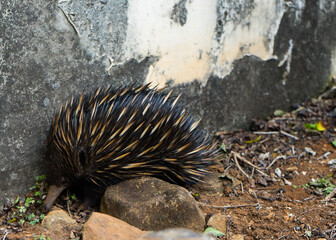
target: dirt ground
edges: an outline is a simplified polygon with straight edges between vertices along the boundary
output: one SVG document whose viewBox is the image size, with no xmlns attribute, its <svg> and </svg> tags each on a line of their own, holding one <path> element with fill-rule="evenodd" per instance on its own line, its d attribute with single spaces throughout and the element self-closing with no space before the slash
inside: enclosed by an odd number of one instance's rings
<svg viewBox="0 0 336 240">
<path fill-rule="evenodd" d="M 334 145 L 336 138 L 336 88 L 332 88 L 317 99 L 305 104 L 295 104 L 291 113 L 285 113 L 278 111 L 267 120 L 253 119 L 250 131 L 217 132 L 216 136 L 223 153 L 222 161 L 221 178 L 224 185 L 224 192 L 220 194 L 211 194 L 199 192 L 196 200 L 200 202 L 202 210 L 206 213 L 208 218 L 217 212 L 227 216 L 225 236 L 219 239 L 231 239 L 232 235 L 237 234 L 243 235 L 245 240 L 252 239 L 336 239 L 336 197 L 328 196 L 336 186 L 336 149 Z M 73 231 L 63 232 L 61 236 L 46 230 L 39 224 L 42 218 L 40 210 L 41 201 L 45 195 L 43 181 L 38 179 L 36 185 L 26 197 L 34 196 L 35 202 L 27 207 L 27 211 L 18 216 L 27 200 L 16 201 L 15 206 L 5 206 L 4 211 L 0 212 L 0 239 L 59 239 L 80 239 L 80 232 Z M 83 223 L 91 213 L 86 212 L 76 216 L 77 221 Z M 66 201 L 59 201 L 59 205 L 67 209 Z M 42 192 L 41 197 L 36 192 Z"/>
</svg>

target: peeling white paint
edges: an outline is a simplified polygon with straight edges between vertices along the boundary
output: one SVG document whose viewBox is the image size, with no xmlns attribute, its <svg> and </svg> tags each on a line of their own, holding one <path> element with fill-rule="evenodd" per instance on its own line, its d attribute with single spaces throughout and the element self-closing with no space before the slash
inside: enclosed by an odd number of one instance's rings
<svg viewBox="0 0 336 240">
<path fill-rule="evenodd" d="M 166 1 L 150 0 L 141 1 L 129 0 L 128 18 L 129 26 L 125 45 L 127 58 L 140 58 L 150 55 L 159 56 L 159 59 L 148 74 L 146 81 L 164 86 L 167 80 L 172 80 L 176 83 L 190 82 L 196 79 L 205 84 L 209 75 L 214 74 L 220 77 L 225 77 L 232 69 L 234 61 L 248 55 L 254 55 L 264 60 L 278 57 L 273 55 L 273 49 L 274 39 L 286 7 L 281 2 L 265 0 L 256 0 L 251 14 L 238 23 L 233 21 L 225 22 L 224 31 L 219 42 L 215 40 L 216 12 L 217 1 L 213 0 L 206 1 L 200 0 L 195 0 L 187 3 L 186 7 L 188 11 L 187 22 L 183 27 L 173 23 L 170 19 L 170 12 L 177 0 Z"/>
<path fill-rule="evenodd" d="M 295 13 L 295 21 L 297 22 L 301 22 L 301 19 L 303 11 L 305 7 L 305 0 L 297 0 L 293 1 L 286 1 L 285 3 L 288 8 L 290 8 L 294 9 Z"/>
<path fill-rule="evenodd" d="M 284 65 L 286 62 L 286 71 L 283 76 L 282 83 L 282 85 L 286 85 L 287 81 L 287 77 L 290 72 L 291 68 L 292 53 L 293 47 L 293 41 L 294 40 L 290 39 L 288 44 L 289 44 L 287 52 L 284 54 L 283 59 L 279 62 L 278 67 L 280 67 Z"/>
<path fill-rule="evenodd" d="M 283 58 L 279 63 L 278 65 L 279 67 L 283 66 L 284 63 L 286 63 L 286 70 L 288 74 L 290 72 L 290 68 L 292 53 L 293 45 L 293 41 L 291 38 L 289 41 L 289 46 L 287 51 Z"/>
<path fill-rule="evenodd" d="M 332 67 L 331 71 L 332 75 L 334 75 L 335 77 L 336 73 L 336 47 L 335 47 L 332 52 L 331 57 L 331 69 Z"/>
<path fill-rule="evenodd" d="M 135 58 L 139 59 L 148 55 L 159 56 L 159 59 L 153 66 L 147 77 L 147 81 L 163 86 L 167 80 L 174 80 L 175 83 L 189 82 L 195 79 L 205 80 L 210 72 L 211 58 L 210 54 L 212 43 L 212 38 L 216 24 L 216 0 L 196 0 L 187 2 L 186 5 L 188 12 L 186 24 L 182 26 L 175 23 L 170 19 L 171 11 L 178 0 L 146 0 L 140 1 L 134 0 L 130 0 L 128 11 L 128 24 L 127 39 L 125 43 L 126 53 L 127 58 Z"/>
<path fill-rule="evenodd" d="M 123 64 L 131 59 L 141 60 L 148 56 L 155 56 L 158 60 L 150 67 L 146 80 L 162 87 L 171 79 L 175 84 L 191 82 L 196 79 L 205 85 L 209 76 L 213 75 L 223 78 L 232 71 L 234 61 L 238 60 L 246 56 L 254 55 L 263 60 L 267 60 L 278 57 L 273 54 L 274 40 L 284 13 L 288 10 L 294 11 L 299 22 L 305 6 L 305 0 L 290 1 L 280 0 L 255 0 L 249 3 L 242 0 L 235 2 L 227 0 L 189 0 L 184 3 L 187 11 L 186 21 L 183 26 L 170 19 L 175 4 L 179 4 L 180 0 L 127 0 L 127 12 L 120 14 L 119 18 L 115 15 L 120 13 L 116 9 L 123 8 L 123 4 L 111 2 L 104 4 L 97 2 L 92 2 L 92 6 L 88 7 L 77 1 L 60 0 L 58 4 L 66 16 L 72 16 L 68 20 L 80 36 L 82 46 L 92 57 L 92 61 L 105 56 L 112 60 L 111 64 L 105 63 L 107 72 L 112 66 Z M 218 15 L 218 9 L 228 10 L 228 15 L 232 17 L 219 16 L 223 21 L 223 26 L 217 26 Z M 290 46 L 286 58 L 287 64 L 286 68 L 290 72 L 290 62 L 292 44 Z M 65 22 L 58 27 L 65 27 Z"/>
<path fill-rule="evenodd" d="M 225 26 L 225 31 L 219 44 L 215 43 L 214 48 L 213 55 L 218 56 L 218 60 L 212 65 L 212 70 L 214 74 L 220 77 L 223 77 L 230 73 L 234 61 L 243 57 L 246 55 L 255 55 L 263 60 L 267 60 L 273 58 L 277 58 L 277 56 L 273 56 L 273 51 L 274 39 L 278 30 L 280 22 L 285 11 L 284 5 L 280 4 L 281 7 L 277 6 L 276 1 L 258 0 L 255 4 L 250 16 L 242 20 L 238 25 L 234 22 L 227 22 Z"/>
</svg>

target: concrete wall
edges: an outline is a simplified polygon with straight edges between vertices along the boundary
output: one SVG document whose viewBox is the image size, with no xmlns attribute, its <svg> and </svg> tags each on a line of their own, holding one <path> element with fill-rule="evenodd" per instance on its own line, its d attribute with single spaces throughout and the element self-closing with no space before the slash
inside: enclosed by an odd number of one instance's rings
<svg viewBox="0 0 336 240">
<path fill-rule="evenodd" d="M 173 89 L 175 95 L 184 92 L 181 101 L 196 119 L 202 118 L 202 127 L 209 132 L 246 127 L 252 117 L 263 117 L 280 108 L 287 110 L 291 104 L 309 99 L 317 94 L 336 71 L 336 19 L 335 0 L 273 0 L 230 1 L 226 0 L 71 0 L 49 1 L 45 0 L 15 1 L 0 0 L 0 197 L 0 205 L 14 199 L 17 194 L 23 194 L 32 183 L 32 178 L 41 172 L 45 137 L 52 114 L 66 98 L 83 90 L 90 90 L 102 84 L 118 86 L 135 82 L 141 83 L 150 82 Z"/>
</svg>

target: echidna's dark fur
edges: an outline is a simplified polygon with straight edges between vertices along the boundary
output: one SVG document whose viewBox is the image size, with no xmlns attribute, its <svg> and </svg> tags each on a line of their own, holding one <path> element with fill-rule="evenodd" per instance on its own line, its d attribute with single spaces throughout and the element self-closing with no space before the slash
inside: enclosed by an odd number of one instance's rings
<svg viewBox="0 0 336 240">
<path fill-rule="evenodd" d="M 170 94 L 164 94 L 158 91 L 149 89 L 146 85 L 138 88 L 129 87 L 117 90 L 110 87 L 105 89 L 99 88 L 92 94 L 80 96 L 67 101 L 53 117 L 47 142 L 47 154 L 46 159 L 47 181 L 52 186 L 61 187 L 61 191 L 57 192 L 55 197 L 47 198 L 45 207 L 48 211 L 56 198 L 63 189 L 74 185 L 83 188 L 87 199 L 92 195 L 101 196 L 107 186 L 117 183 L 126 179 L 142 176 L 152 176 L 181 185 L 187 185 L 197 182 L 203 178 L 216 163 L 214 159 L 217 153 L 206 139 L 204 135 L 197 127 L 198 122 L 194 122 L 190 116 L 180 107 L 176 105 L 178 98 L 171 98 Z"/>
</svg>

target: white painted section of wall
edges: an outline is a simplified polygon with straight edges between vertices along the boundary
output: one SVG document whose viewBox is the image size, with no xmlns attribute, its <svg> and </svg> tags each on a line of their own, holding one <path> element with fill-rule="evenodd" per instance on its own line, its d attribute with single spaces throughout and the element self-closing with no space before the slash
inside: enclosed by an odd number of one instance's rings
<svg viewBox="0 0 336 240">
<path fill-rule="evenodd" d="M 234 61 L 246 55 L 255 55 L 264 60 L 276 57 L 272 55 L 274 39 L 285 9 L 284 5 L 280 10 L 275 1 L 263 0 L 256 0 L 252 13 L 240 22 L 226 22 L 223 35 L 219 43 L 214 38 L 217 17 L 216 12 L 217 0 L 198 0 L 188 1 L 186 5 L 188 12 L 186 25 L 181 26 L 173 22 L 170 18 L 171 11 L 177 0 L 129 0 L 128 19 L 129 24 L 125 46 L 126 50 L 126 58 L 141 58 L 149 55 L 158 56 L 159 60 L 152 67 L 147 77 L 147 81 L 164 86 L 167 80 L 172 80 L 176 83 L 190 82 L 197 79 L 204 84 L 211 73 L 223 77 L 231 72 Z"/>
<path fill-rule="evenodd" d="M 212 65 L 212 70 L 214 74 L 220 77 L 224 77 L 225 75 L 229 74 L 232 69 L 232 63 L 236 60 L 248 55 L 255 55 L 263 60 L 267 60 L 271 58 L 276 58 L 273 54 L 274 39 L 278 29 L 280 22 L 285 11 L 283 6 L 280 10 L 276 5 L 276 1 L 260 0 L 255 1 L 255 6 L 250 16 L 242 20 L 238 25 L 234 22 L 227 22 L 225 26 L 225 31 L 223 35 L 219 46 L 213 49 L 221 49 L 213 52 L 213 56 L 218 56 L 218 60 Z"/>
<path fill-rule="evenodd" d="M 91 55 L 93 61 L 107 56 L 111 61 L 110 65 L 105 61 L 107 70 L 116 65 L 121 65 L 131 59 L 141 60 L 149 55 L 159 58 L 151 67 L 146 80 L 163 87 L 168 80 L 173 80 L 175 84 L 191 82 L 196 79 L 205 85 L 208 77 L 212 74 L 222 78 L 229 74 L 232 70 L 234 61 L 242 58 L 247 55 L 254 55 L 265 61 L 278 56 L 273 56 L 273 45 L 281 20 L 286 9 L 295 9 L 297 21 L 300 21 L 301 12 L 305 9 L 305 0 L 288 1 L 282 0 L 254 0 L 253 3 L 242 0 L 231 1 L 227 0 L 188 0 L 184 3 L 187 10 L 187 22 L 182 26 L 171 19 L 171 15 L 174 7 L 181 0 L 125 0 L 126 7 L 118 1 L 92 1 L 91 5 L 85 5 L 79 0 L 59 0 L 59 5 L 65 16 L 79 36 L 82 47 Z M 219 16 L 223 21 L 220 38 L 216 34 L 216 26 L 218 18 L 217 9 L 223 10 L 223 16 Z M 66 25 L 64 21 L 60 21 L 58 28 L 65 30 L 71 25 Z M 224 10 L 228 12 L 228 16 L 224 17 Z"/>
<path fill-rule="evenodd" d="M 152 82 L 164 86 L 166 81 L 172 79 L 176 83 L 189 82 L 195 79 L 203 80 L 206 79 L 210 71 L 211 61 L 211 57 L 208 53 L 211 51 L 213 35 L 216 24 L 216 0 L 194 0 L 186 3 L 186 7 L 188 11 L 187 22 L 182 26 L 174 22 L 170 19 L 171 11 L 178 0 L 144 0 L 140 1 L 134 0 L 129 0 L 128 19 L 129 25 L 128 27 L 127 38 L 125 46 L 127 58 L 141 58 L 148 55 L 159 56 L 159 61 L 154 64 L 147 77 L 147 82 Z"/>
</svg>

